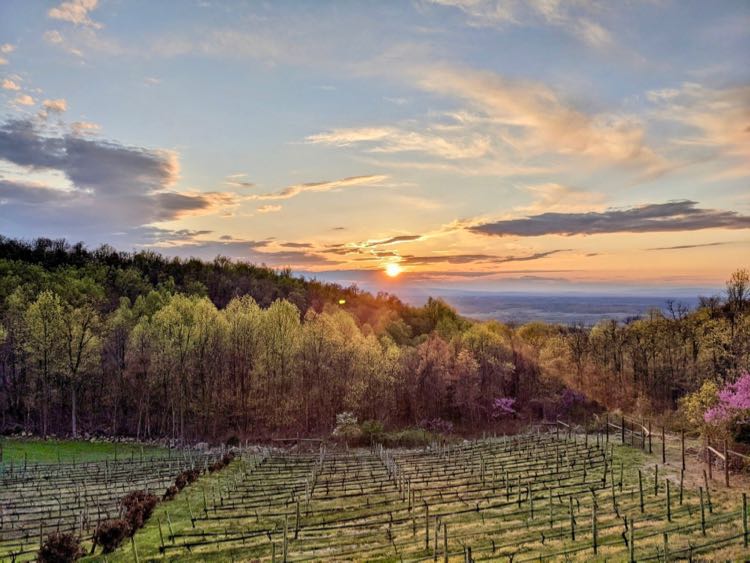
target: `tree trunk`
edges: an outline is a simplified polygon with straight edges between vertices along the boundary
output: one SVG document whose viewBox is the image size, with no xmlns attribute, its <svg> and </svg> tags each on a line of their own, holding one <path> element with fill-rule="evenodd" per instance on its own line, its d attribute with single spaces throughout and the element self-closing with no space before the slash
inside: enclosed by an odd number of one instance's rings
<svg viewBox="0 0 750 563">
<path fill-rule="evenodd" d="M 77 437 L 77 420 L 76 416 L 77 396 L 77 392 L 76 385 L 73 383 L 71 386 L 71 421 L 72 437 L 75 438 Z"/>
</svg>

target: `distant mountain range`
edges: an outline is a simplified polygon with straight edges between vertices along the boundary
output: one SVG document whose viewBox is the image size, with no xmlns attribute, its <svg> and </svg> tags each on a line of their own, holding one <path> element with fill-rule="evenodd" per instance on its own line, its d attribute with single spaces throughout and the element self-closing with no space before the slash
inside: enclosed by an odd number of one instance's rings
<svg viewBox="0 0 750 563">
<path fill-rule="evenodd" d="M 704 290 L 687 296 L 683 290 L 672 296 L 662 295 L 583 293 L 556 293 L 478 292 L 432 289 L 428 293 L 435 297 L 440 297 L 457 309 L 461 315 L 480 320 L 497 320 L 507 323 L 521 324 L 534 321 L 565 324 L 582 323 L 586 325 L 592 325 L 603 319 L 611 319 L 622 320 L 646 314 L 649 310 L 656 309 L 666 310 L 670 300 L 693 309 L 698 303 L 698 295 L 715 295 L 717 291 Z M 423 304 L 425 298 L 422 291 L 417 292 L 400 292 L 399 296 L 408 303 L 415 305 Z"/>
</svg>

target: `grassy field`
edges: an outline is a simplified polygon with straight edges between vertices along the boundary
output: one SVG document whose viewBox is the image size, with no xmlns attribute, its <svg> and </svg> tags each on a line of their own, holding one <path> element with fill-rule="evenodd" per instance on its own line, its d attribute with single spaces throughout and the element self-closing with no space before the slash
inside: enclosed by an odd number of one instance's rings
<svg viewBox="0 0 750 563">
<path fill-rule="evenodd" d="M 133 544 L 141 560 L 190 561 L 228 561 L 283 560 L 296 561 L 465 561 L 470 547 L 473 560 L 628 560 L 630 529 L 633 523 L 636 560 L 664 560 L 665 532 L 670 557 L 742 560 L 750 555 L 741 542 L 742 521 L 738 491 L 723 491 L 717 482 L 711 484 L 711 499 L 704 497 L 705 534 L 702 530 L 700 493 L 694 487 L 680 492 L 679 481 L 662 466 L 657 478 L 653 457 L 629 446 L 584 444 L 583 439 L 559 441 L 550 436 L 522 436 L 513 439 L 480 441 L 441 451 L 388 451 L 381 453 L 361 450 L 313 455 L 246 455 L 219 473 L 205 476 L 170 502 L 161 504 L 143 530 L 106 560 L 116 562 L 134 562 Z M 598 552 L 593 552 L 595 520 Z M 640 469 L 643 493 L 641 502 L 638 473 Z M 90 557 L 90 561 L 104 561 L 102 555 Z M 669 501 L 665 473 L 670 481 Z"/>
<path fill-rule="evenodd" d="M 166 455 L 167 449 L 149 445 L 143 446 L 136 444 L 126 443 L 92 442 L 80 440 L 35 440 L 7 438 L 0 440 L 2 448 L 2 459 L 4 463 L 21 463 L 25 461 L 33 463 L 80 462 L 99 461 L 107 459 L 140 457 L 142 452 L 145 457 Z"/>
</svg>

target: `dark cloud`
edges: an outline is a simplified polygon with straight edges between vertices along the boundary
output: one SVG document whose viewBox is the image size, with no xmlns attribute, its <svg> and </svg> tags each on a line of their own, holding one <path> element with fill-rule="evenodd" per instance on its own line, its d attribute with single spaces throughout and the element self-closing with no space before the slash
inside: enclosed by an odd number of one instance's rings
<svg viewBox="0 0 750 563">
<path fill-rule="evenodd" d="M 171 152 L 129 146 L 94 138 L 83 138 L 65 130 L 56 133 L 44 132 L 30 119 L 7 121 L 0 125 L 0 159 L 31 171 L 55 171 L 64 175 L 73 187 L 60 190 L 52 186 L 18 181 L 0 177 L 0 213 L 7 233 L 19 236 L 62 236 L 89 240 L 140 244 L 181 237 L 170 230 L 147 228 L 150 224 L 177 219 L 185 215 L 211 211 L 235 203 L 234 195 L 220 192 L 178 192 L 170 189 L 179 176 L 177 156 Z M 34 226 L 34 232 L 28 233 L 29 226 Z"/>
<path fill-rule="evenodd" d="M 407 255 L 402 257 L 402 263 L 408 265 L 424 265 L 445 263 L 450 264 L 459 264 L 478 263 L 497 264 L 513 262 L 520 262 L 537 260 L 554 254 L 567 251 L 566 249 L 555 250 L 536 253 L 530 255 L 516 256 L 499 256 L 483 254 L 469 254 L 426 256 L 415 256 Z"/>
<path fill-rule="evenodd" d="M 377 241 L 367 244 L 367 246 L 382 246 L 418 240 L 422 238 L 422 235 L 402 235 L 389 238 L 381 241 Z"/>
<path fill-rule="evenodd" d="M 618 233 L 625 232 L 637 233 L 690 231 L 714 228 L 737 229 L 750 228 L 750 217 L 733 211 L 699 208 L 697 202 L 686 200 L 680 200 L 659 204 L 652 204 L 626 209 L 610 209 L 603 212 L 571 213 L 562 213 L 550 212 L 518 219 L 504 220 L 469 227 L 470 231 L 482 234 L 500 236 L 538 236 L 554 234 L 565 235 Z"/>
<path fill-rule="evenodd" d="M 311 248 L 313 245 L 310 243 L 284 242 L 286 243 L 281 243 L 280 246 L 288 248 Z"/>
<path fill-rule="evenodd" d="M 75 199 L 75 195 L 68 191 L 51 188 L 47 186 L 26 182 L 13 181 L 0 178 L 0 204 L 5 205 L 12 203 L 18 204 L 41 205 L 52 202 L 63 203 Z"/>
<path fill-rule="evenodd" d="M 652 251 L 675 250 L 688 249 L 719 246 L 730 244 L 730 242 L 714 242 L 712 243 L 697 244 L 683 245 L 672 246 L 666 247 L 660 247 L 650 248 L 646 250 Z"/>
<path fill-rule="evenodd" d="M 272 241 L 268 240 L 225 240 L 187 240 L 183 243 L 179 243 L 160 248 L 159 251 L 169 255 L 192 256 L 205 259 L 211 259 L 219 255 L 277 267 L 296 266 L 335 265 L 341 263 L 317 253 L 301 250 L 272 250 L 268 248 Z"/>
</svg>

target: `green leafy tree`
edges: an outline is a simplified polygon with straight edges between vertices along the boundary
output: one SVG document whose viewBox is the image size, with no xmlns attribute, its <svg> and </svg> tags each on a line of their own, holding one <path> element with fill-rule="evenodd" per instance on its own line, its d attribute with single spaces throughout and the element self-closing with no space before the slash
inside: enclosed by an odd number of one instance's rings
<svg viewBox="0 0 750 563">
<path fill-rule="evenodd" d="M 28 332 L 27 350 L 32 368 L 36 376 L 37 388 L 37 403 L 41 416 L 41 431 L 44 436 L 48 435 L 49 413 L 49 407 L 52 400 L 52 390 L 53 380 L 61 374 L 65 368 L 65 329 L 63 305 L 58 295 L 46 289 L 29 305 L 25 315 L 25 320 Z"/>
</svg>

